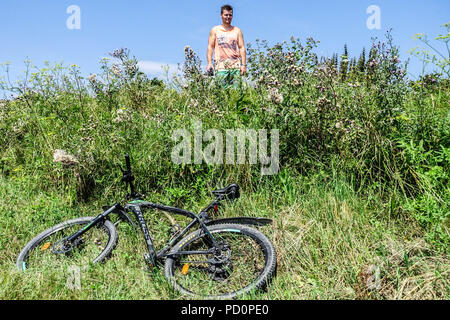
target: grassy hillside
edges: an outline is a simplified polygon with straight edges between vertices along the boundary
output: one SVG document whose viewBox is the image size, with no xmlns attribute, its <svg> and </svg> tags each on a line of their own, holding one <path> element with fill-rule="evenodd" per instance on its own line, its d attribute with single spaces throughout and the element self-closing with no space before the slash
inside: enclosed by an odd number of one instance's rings
<svg viewBox="0 0 450 320">
<path fill-rule="evenodd" d="M 144 272 L 142 254 L 146 251 L 141 236 L 124 224 L 119 225 L 119 245 L 108 263 L 81 270 L 81 291 L 67 288 L 67 273 L 46 270 L 34 275 L 14 270 L 14 262 L 22 247 L 35 235 L 46 228 L 69 218 L 95 215 L 103 205 L 117 201 L 125 192 L 120 182 L 119 164 L 123 164 L 123 152 L 130 153 L 137 186 L 150 200 L 198 211 L 211 199 L 210 191 L 232 182 L 240 183 L 242 198 L 222 210 L 217 216 L 257 216 L 273 218 L 274 224 L 263 229 L 277 247 L 279 271 L 268 291 L 245 298 L 273 299 L 449 299 L 449 167 L 450 151 L 449 81 L 443 75 L 432 75 L 410 82 L 405 76 L 407 69 L 388 33 L 385 42 L 374 42 L 367 61 L 356 67 L 317 57 L 314 52 L 317 42 L 309 38 L 305 44 L 294 38 L 271 47 L 262 40 L 248 47 L 249 78 L 236 88 L 223 89 L 214 79 L 203 74 L 196 54 L 187 46 L 181 75 L 166 83 L 148 78 L 138 70 L 136 59 L 122 48 L 112 52 L 111 58 L 100 60 L 102 72 L 83 79 L 77 66 L 48 65 L 39 69 L 27 63 L 27 78 L 18 84 L 2 83 L 3 87 L 16 93 L 16 99 L 0 101 L 0 298 L 8 299 L 180 299 L 164 279 L 162 271 Z M 175 164 L 170 155 L 178 142 L 171 138 L 176 130 L 185 129 L 192 134 L 191 143 L 194 147 L 194 129 L 199 122 L 203 130 L 216 129 L 224 136 L 227 129 L 279 130 L 279 172 L 273 175 L 261 175 L 261 163 L 223 164 L 194 163 L 194 154 L 191 164 Z M 168 225 L 164 217 L 147 212 L 157 245 L 167 239 Z M 58 159 L 59 149 L 68 155 L 65 162 Z"/>
</svg>

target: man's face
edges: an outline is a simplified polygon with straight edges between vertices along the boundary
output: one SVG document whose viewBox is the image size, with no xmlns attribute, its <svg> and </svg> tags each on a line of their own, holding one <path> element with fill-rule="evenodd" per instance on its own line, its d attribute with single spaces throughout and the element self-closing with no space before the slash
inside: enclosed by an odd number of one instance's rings
<svg viewBox="0 0 450 320">
<path fill-rule="evenodd" d="M 233 11 L 232 10 L 228 11 L 229 10 L 223 10 L 223 12 L 221 14 L 222 22 L 225 24 L 230 24 L 232 20 L 233 15 Z"/>
</svg>

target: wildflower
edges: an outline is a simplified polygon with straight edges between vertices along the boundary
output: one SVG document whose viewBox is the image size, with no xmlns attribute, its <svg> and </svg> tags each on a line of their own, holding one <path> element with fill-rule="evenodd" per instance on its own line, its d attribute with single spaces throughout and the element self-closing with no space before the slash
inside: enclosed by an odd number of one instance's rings
<svg viewBox="0 0 450 320">
<path fill-rule="evenodd" d="M 56 149 L 54 152 L 53 157 L 53 162 L 56 163 L 61 163 L 65 166 L 70 166 L 78 164 L 79 162 L 73 155 L 69 154 L 65 151 L 60 149 Z"/>
<path fill-rule="evenodd" d="M 316 102 L 317 107 L 320 108 L 324 107 L 330 103 L 331 101 L 325 97 L 319 97 Z"/>
<path fill-rule="evenodd" d="M 127 121 L 131 120 L 130 111 L 124 107 L 117 110 L 116 113 L 117 116 L 112 121 L 116 123 L 121 123 Z"/>
<path fill-rule="evenodd" d="M 218 106 L 214 104 L 214 105 L 209 106 L 209 110 L 210 109 L 212 113 L 214 113 L 219 117 L 223 117 L 223 112 L 220 111 Z"/>
<path fill-rule="evenodd" d="M 192 107 L 195 108 L 199 105 L 199 101 L 196 99 L 192 101 Z"/>
<path fill-rule="evenodd" d="M 156 127 L 159 128 L 163 122 L 165 118 L 164 114 L 158 114 L 151 117 L 151 119 L 156 123 Z M 184 116 L 184 114 L 180 114 L 183 116 Z"/>
<path fill-rule="evenodd" d="M 25 126 L 25 122 L 21 119 L 19 119 L 16 124 L 12 127 L 12 131 L 15 133 L 20 133 Z"/>
<path fill-rule="evenodd" d="M 321 92 L 324 92 L 325 90 L 325 88 L 321 82 L 320 84 L 316 84 L 315 87 L 317 89 Z"/>
<path fill-rule="evenodd" d="M 281 104 L 283 101 L 283 95 L 280 93 L 279 92 L 277 88 L 273 88 L 271 89 L 270 89 L 268 98 L 273 102 L 276 104 Z"/>
<path fill-rule="evenodd" d="M 113 51 L 114 52 L 109 53 L 112 57 L 120 59 L 124 57 L 126 48 L 120 48 Z"/>
<path fill-rule="evenodd" d="M 303 72 L 304 68 L 303 65 L 296 65 L 295 67 L 296 71 L 301 72 Z"/>
<path fill-rule="evenodd" d="M 91 74 L 88 78 L 90 82 L 95 82 L 96 80 L 97 75 L 95 74 Z"/>
<path fill-rule="evenodd" d="M 115 74 L 113 75 L 120 76 L 122 71 L 120 67 L 116 64 L 113 64 L 111 68 L 111 71 Z"/>
</svg>

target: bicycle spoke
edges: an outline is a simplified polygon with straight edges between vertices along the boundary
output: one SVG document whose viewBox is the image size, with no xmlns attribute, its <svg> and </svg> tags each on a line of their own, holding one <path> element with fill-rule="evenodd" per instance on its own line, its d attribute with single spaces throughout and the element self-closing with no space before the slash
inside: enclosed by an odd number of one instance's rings
<svg viewBox="0 0 450 320">
<path fill-rule="evenodd" d="M 215 264 L 209 263 L 205 264 L 204 258 L 199 263 L 197 255 L 188 255 L 178 259 L 174 272 L 174 276 L 179 284 L 184 288 L 197 294 L 204 295 L 219 295 L 224 294 L 238 290 L 254 282 L 261 272 L 264 266 L 264 255 L 258 243 L 252 238 L 231 232 L 224 232 L 220 233 L 214 233 L 214 237 L 220 242 L 226 243 L 230 248 L 230 256 L 226 262 Z M 209 242 L 204 238 L 200 238 L 181 250 L 184 251 L 192 251 L 207 250 L 210 246 Z M 187 264 L 192 264 L 189 268 L 187 272 L 183 272 L 183 267 Z M 202 267 L 193 265 L 204 263 Z M 212 253 L 208 258 L 214 260 Z"/>
<path fill-rule="evenodd" d="M 26 263 L 27 269 L 32 268 L 41 268 L 45 267 L 47 269 L 51 268 L 55 269 L 65 267 L 69 265 L 85 265 L 92 261 L 102 252 L 109 240 L 109 236 L 101 226 L 92 228 L 78 239 L 78 245 L 67 247 L 67 253 L 60 252 L 63 247 L 61 241 L 81 229 L 81 225 L 73 225 L 71 226 L 66 226 L 58 232 L 49 235 L 36 244 L 35 248 L 29 252 Z M 61 249 L 58 251 L 56 248 Z"/>
</svg>

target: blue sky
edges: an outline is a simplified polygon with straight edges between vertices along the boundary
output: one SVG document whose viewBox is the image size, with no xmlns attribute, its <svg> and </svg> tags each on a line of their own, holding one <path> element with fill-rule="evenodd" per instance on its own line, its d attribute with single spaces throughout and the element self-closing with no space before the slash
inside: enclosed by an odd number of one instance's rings
<svg viewBox="0 0 450 320">
<path fill-rule="evenodd" d="M 371 37 L 383 38 L 387 29 L 393 28 L 394 43 L 400 47 L 402 60 L 411 56 L 406 51 L 420 44 L 411 37 L 417 33 L 424 33 L 434 37 L 443 32 L 442 24 L 450 21 L 450 1 L 444 0 L 352 0 L 342 1 L 323 0 L 307 1 L 299 0 L 261 1 L 247 0 L 226 1 L 207 0 L 186 1 L 118 0 L 114 1 L 98 0 L 1 0 L 0 5 L 0 62 L 10 61 L 12 78 L 18 77 L 23 69 L 23 62 L 28 56 L 38 68 L 45 61 L 79 65 L 84 74 L 97 73 L 99 66 L 99 60 L 115 49 L 126 46 L 141 61 L 142 69 L 152 76 L 158 74 L 161 64 L 175 65 L 183 60 L 183 48 L 189 44 L 205 62 L 207 39 L 210 28 L 221 23 L 219 15 L 221 5 L 228 3 L 235 6 L 233 24 L 243 29 L 245 43 L 254 42 L 256 38 L 268 40 L 270 44 L 289 39 L 292 35 L 303 40 L 310 36 L 320 41 L 317 54 L 331 56 L 334 52 L 341 53 L 345 42 L 351 55 L 359 56 L 363 46 L 370 48 Z M 366 11 L 371 4 L 380 7 L 381 29 L 367 29 L 366 22 L 370 15 Z M 67 29 L 66 22 L 70 15 L 66 11 L 70 5 L 77 5 L 81 10 L 80 29 Z M 412 56 L 409 70 L 414 76 L 421 72 L 421 63 Z M 0 76 L 5 73 L 0 69 Z"/>
</svg>

